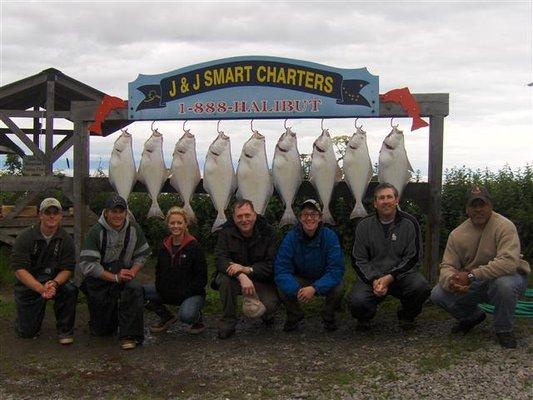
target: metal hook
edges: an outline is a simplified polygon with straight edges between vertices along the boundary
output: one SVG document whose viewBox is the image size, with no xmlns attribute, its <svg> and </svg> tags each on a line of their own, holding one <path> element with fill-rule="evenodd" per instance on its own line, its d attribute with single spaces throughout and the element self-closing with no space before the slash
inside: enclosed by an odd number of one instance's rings
<svg viewBox="0 0 533 400">
<path fill-rule="evenodd" d="M 255 132 L 253 128 L 253 120 L 254 122 L 253 118 L 250 122 L 250 125 L 252 133 L 256 133 Z"/>
<path fill-rule="evenodd" d="M 357 117 L 354 122 L 354 125 L 356 129 L 362 129 L 362 125 L 363 127 L 362 123 L 358 128 L 357 124 L 356 124 L 359 118 L 360 117 Z"/>
<path fill-rule="evenodd" d="M 217 133 L 224 133 L 222 132 L 221 132 L 219 128 L 219 125 L 221 121 L 220 119 L 217 123 Z"/>
<path fill-rule="evenodd" d="M 151 124 L 151 131 L 154 131 L 153 127 L 156 121 L 154 120 Z"/>
<path fill-rule="evenodd" d="M 321 122 L 321 130 L 323 131 L 324 130 L 323 125 L 324 119 L 322 119 Z"/>
<path fill-rule="evenodd" d="M 185 125 L 188 120 L 184 120 L 182 130 L 183 128 L 184 133 L 188 131 L 186 130 L 185 129 Z"/>
<path fill-rule="evenodd" d="M 286 130 L 290 128 L 287 128 L 287 120 L 289 119 L 285 119 L 284 122 L 284 127 Z"/>
<path fill-rule="evenodd" d="M 394 118 L 393 116 L 390 121 L 390 126 L 394 128 L 393 122 Z"/>
</svg>

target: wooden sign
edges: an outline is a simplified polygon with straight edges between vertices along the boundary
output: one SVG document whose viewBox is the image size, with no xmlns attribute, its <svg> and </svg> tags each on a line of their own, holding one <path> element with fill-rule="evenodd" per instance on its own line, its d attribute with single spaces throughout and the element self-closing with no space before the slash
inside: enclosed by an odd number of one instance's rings
<svg viewBox="0 0 533 400">
<path fill-rule="evenodd" d="M 25 176 L 45 176 L 46 174 L 45 166 L 41 159 L 37 157 L 33 156 L 23 156 L 23 161 L 22 174 Z"/>
<path fill-rule="evenodd" d="M 129 119 L 137 120 L 201 119 L 306 118 L 321 118 L 375 116 L 379 115 L 379 90 L 378 77 L 369 73 L 366 68 L 354 69 L 340 69 L 314 63 L 282 58 L 251 56 L 224 59 L 195 65 L 158 75 L 141 75 L 134 81 L 129 83 Z"/>
</svg>

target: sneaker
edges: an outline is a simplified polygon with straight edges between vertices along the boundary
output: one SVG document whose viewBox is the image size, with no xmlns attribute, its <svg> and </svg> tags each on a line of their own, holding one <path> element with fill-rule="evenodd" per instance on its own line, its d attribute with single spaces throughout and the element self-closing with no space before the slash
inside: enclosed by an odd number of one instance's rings
<svg viewBox="0 0 533 400">
<path fill-rule="evenodd" d="M 163 318 L 155 325 L 153 325 L 149 328 L 150 332 L 155 333 L 159 333 L 164 332 L 173 324 L 177 321 L 177 317 L 172 315 L 168 317 L 163 319 Z"/>
<path fill-rule="evenodd" d="M 284 325 L 283 330 L 283 331 L 287 332 L 291 332 L 297 330 L 299 326 L 299 323 L 305 318 L 302 316 L 298 318 L 293 320 L 289 319 L 287 319 Z"/>
<path fill-rule="evenodd" d="M 496 333 L 498 344 L 499 342 L 500 346 L 504 348 L 513 349 L 517 347 L 517 341 L 514 336 L 512 332 L 503 332 L 501 333 Z"/>
<path fill-rule="evenodd" d="M 329 332 L 335 331 L 339 328 L 338 327 L 335 321 L 336 320 L 324 320 L 323 323 L 324 325 L 324 329 L 327 331 L 331 331 Z"/>
<path fill-rule="evenodd" d="M 199 321 L 189 326 L 189 333 L 192 334 L 198 334 L 204 331 L 205 330 L 205 326 L 202 321 Z"/>
<path fill-rule="evenodd" d="M 221 339 L 227 339 L 234 335 L 235 333 L 235 328 L 230 328 L 232 329 L 219 329 L 218 332 L 218 338 Z"/>
<path fill-rule="evenodd" d="M 371 330 L 371 322 L 368 320 L 359 320 L 357 321 L 356 330 L 362 332 L 367 332 Z"/>
<path fill-rule="evenodd" d="M 486 314 L 484 313 L 483 312 L 480 316 L 473 320 L 463 320 L 456 323 L 451 329 L 451 333 L 453 334 L 457 334 L 461 333 L 465 335 L 469 332 L 477 325 L 483 322 L 486 318 Z"/>
<path fill-rule="evenodd" d="M 123 350 L 129 350 L 134 349 L 137 347 L 137 343 L 135 340 L 131 339 L 123 339 L 120 341 L 120 345 Z"/>
<path fill-rule="evenodd" d="M 58 340 L 61 345 L 69 345 L 73 343 L 74 341 L 73 335 L 69 334 L 59 334 Z"/>
</svg>

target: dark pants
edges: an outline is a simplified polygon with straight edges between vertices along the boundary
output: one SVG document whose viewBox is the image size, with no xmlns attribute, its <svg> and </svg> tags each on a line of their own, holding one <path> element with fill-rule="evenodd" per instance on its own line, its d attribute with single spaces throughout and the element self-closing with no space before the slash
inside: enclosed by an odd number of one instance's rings
<svg viewBox="0 0 533 400">
<path fill-rule="evenodd" d="M 178 319 L 182 322 L 191 325 L 202 320 L 202 316 L 201 311 L 205 302 L 205 297 L 200 295 L 195 295 L 185 299 L 180 303 L 168 303 L 166 304 L 179 305 Z M 152 311 L 158 315 L 161 320 L 168 320 L 174 316 L 170 310 L 166 307 L 164 302 L 157 291 L 154 284 L 143 285 L 145 305 L 145 309 Z"/>
<path fill-rule="evenodd" d="M 142 344 L 144 337 L 143 329 L 144 327 L 143 315 L 144 301 L 142 285 L 135 279 L 125 283 L 120 284 L 109 282 L 99 279 L 87 277 L 82 285 L 82 289 L 86 295 L 90 317 L 89 323 L 91 334 L 98 336 L 114 335 L 118 331 L 120 339 L 133 339 Z"/>
<path fill-rule="evenodd" d="M 325 300 L 321 315 L 324 321 L 331 322 L 335 322 L 335 312 L 339 307 L 344 293 L 342 284 L 339 284 L 331 289 L 325 296 Z M 287 320 L 291 322 L 299 321 L 304 317 L 304 313 L 297 298 L 293 298 L 280 291 L 279 293 L 287 312 Z M 311 286 L 315 280 L 297 276 L 295 276 L 296 280 L 300 283 L 301 287 Z"/>
<path fill-rule="evenodd" d="M 14 295 L 17 312 L 17 317 L 15 323 L 15 330 L 20 337 L 27 338 L 35 337 L 38 333 L 41 327 L 44 318 L 47 300 L 43 298 L 40 294 L 26 287 L 21 287 L 17 286 L 14 291 Z M 73 334 L 73 330 L 75 321 L 76 306 L 78 294 L 78 290 L 73 283 L 68 282 L 57 288 L 56 296 L 52 300 L 54 303 L 54 311 L 56 319 L 56 327 L 58 334 Z"/>
<path fill-rule="evenodd" d="M 237 321 L 237 296 L 242 294 L 240 284 L 236 278 L 223 274 L 219 273 L 216 279 L 219 286 L 219 293 L 223 308 L 223 314 L 220 320 L 219 328 L 223 329 L 233 329 Z M 279 304 L 279 299 L 275 285 L 252 280 L 257 294 L 261 302 L 265 305 L 266 311 L 262 318 L 266 321 L 272 318 Z"/>
<path fill-rule="evenodd" d="M 397 318 L 412 321 L 421 313 L 423 304 L 431 294 L 431 287 L 425 278 L 419 272 L 411 272 L 399 277 L 390 284 L 387 293 L 399 299 L 401 303 Z M 374 294 L 372 286 L 359 280 L 356 281 L 348 299 L 351 312 L 353 317 L 362 321 L 369 321 L 375 316 L 378 306 L 387 296 L 378 297 Z"/>
</svg>

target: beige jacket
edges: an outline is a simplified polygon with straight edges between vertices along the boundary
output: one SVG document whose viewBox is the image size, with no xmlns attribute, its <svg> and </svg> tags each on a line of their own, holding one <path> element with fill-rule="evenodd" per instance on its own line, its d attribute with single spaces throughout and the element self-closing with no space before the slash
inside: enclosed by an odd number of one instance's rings
<svg viewBox="0 0 533 400">
<path fill-rule="evenodd" d="M 515 225 L 508 219 L 497 213 L 493 212 L 485 227 L 481 229 L 473 225 L 469 218 L 450 233 L 440 268 L 439 284 L 445 289 L 450 291 L 449 282 L 450 278 L 456 271 L 470 271 L 480 280 L 494 279 L 500 276 L 521 272 L 527 275 L 530 271 L 529 263 L 522 259 L 518 234 Z"/>
</svg>

